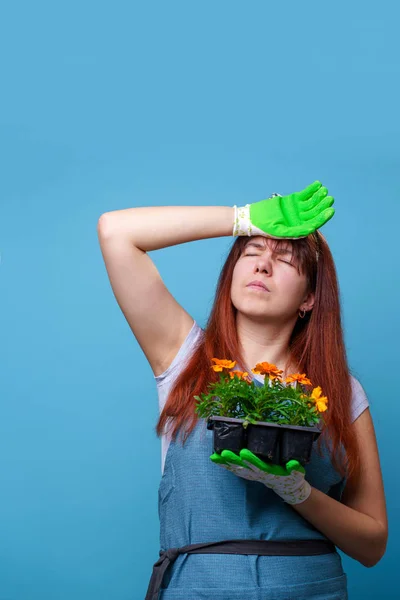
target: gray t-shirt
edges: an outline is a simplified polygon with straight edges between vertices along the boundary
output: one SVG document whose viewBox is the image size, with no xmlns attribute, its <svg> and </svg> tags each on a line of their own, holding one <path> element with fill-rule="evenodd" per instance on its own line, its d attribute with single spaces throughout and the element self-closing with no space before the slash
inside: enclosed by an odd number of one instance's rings
<svg viewBox="0 0 400 600">
<path fill-rule="evenodd" d="M 188 360 L 202 338 L 204 331 L 194 319 L 193 325 L 177 354 L 168 368 L 160 375 L 154 377 L 156 381 L 159 400 L 159 411 L 161 414 L 171 388 L 176 378 L 186 365 Z M 352 402 L 351 406 L 352 422 L 354 422 L 357 418 L 369 405 L 365 392 L 360 383 L 353 375 L 351 375 L 352 395 Z M 164 472 L 165 459 L 170 441 L 170 435 L 164 434 L 161 438 L 161 472 Z M 254 375 L 254 377 L 260 381 L 264 381 L 264 376 Z"/>
</svg>

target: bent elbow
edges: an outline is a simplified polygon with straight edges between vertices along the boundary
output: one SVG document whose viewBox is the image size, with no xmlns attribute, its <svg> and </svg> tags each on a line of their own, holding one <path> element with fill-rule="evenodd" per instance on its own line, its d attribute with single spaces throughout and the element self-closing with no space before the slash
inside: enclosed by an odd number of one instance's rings
<svg viewBox="0 0 400 600">
<path fill-rule="evenodd" d="M 382 559 L 385 554 L 387 546 L 388 536 L 388 532 L 387 528 L 382 528 L 378 539 L 377 539 L 375 544 L 373 544 L 374 550 L 373 554 L 366 559 L 360 561 L 365 567 L 370 568 L 374 567 Z"/>
</svg>

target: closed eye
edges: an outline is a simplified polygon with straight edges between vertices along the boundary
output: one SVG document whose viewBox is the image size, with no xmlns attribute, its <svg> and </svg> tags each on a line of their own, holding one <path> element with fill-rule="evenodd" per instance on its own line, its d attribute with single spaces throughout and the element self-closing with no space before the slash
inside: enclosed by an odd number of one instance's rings
<svg viewBox="0 0 400 600">
<path fill-rule="evenodd" d="M 294 266 L 290 261 L 286 261 L 282 259 L 277 259 L 281 261 L 279 262 L 283 262 L 292 266 Z M 253 254 L 246 254 L 243 256 L 257 256 L 259 255 Z"/>
</svg>

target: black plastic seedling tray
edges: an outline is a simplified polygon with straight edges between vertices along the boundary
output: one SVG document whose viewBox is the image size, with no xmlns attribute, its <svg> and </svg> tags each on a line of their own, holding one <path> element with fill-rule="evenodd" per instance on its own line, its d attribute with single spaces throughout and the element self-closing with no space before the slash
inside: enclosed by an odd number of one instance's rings
<svg viewBox="0 0 400 600">
<path fill-rule="evenodd" d="M 244 419 L 215 416 L 207 418 L 207 428 L 214 431 L 214 451 L 221 455 L 222 450 L 227 449 L 239 454 L 241 449 L 246 448 L 264 461 L 285 466 L 288 461 L 293 459 L 297 460 L 304 466 L 310 462 L 313 443 L 322 432 L 316 427 L 306 427 L 265 422 L 257 422 L 257 424 L 248 424 L 247 428 L 243 427 Z"/>
</svg>

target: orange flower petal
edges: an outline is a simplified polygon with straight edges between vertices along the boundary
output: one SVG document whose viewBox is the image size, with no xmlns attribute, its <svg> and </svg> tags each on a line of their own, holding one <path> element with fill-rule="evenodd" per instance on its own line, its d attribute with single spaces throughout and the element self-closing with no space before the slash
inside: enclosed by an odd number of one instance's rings
<svg viewBox="0 0 400 600">
<path fill-rule="evenodd" d="M 272 381 L 277 380 L 282 381 L 282 377 L 280 375 L 276 375 L 271 373 L 269 375 L 269 379 Z"/>
<path fill-rule="evenodd" d="M 264 375 L 271 374 L 277 376 L 283 373 L 283 370 L 279 370 L 276 365 L 266 362 L 260 362 L 262 363 L 257 363 L 255 368 L 251 370 L 254 373 Z"/>
<path fill-rule="evenodd" d="M 232 368 L 236 365 L 236 361 L 232 361 L 228 359 L 222 359 L 212 358 L 212 361 L 216 363 L 216 365 L 221 366 L 219 367 L 231 369 Z"/>
<path fill-rule="evenodd" d="M 295 373 L 290 375 L 286 378 L 286 383 L 291 383 L 296 381 L 301 384 L 306 385 L 312 385 L 312 383 L 309 378 L 307 378 L 305 373 L 301 374 L 299 373 Z"/>
<path fill-rule="evenodd" d="M 320 386 L 318 386 L 312 390 L 311 397 L 312 398 L 316 401 L 320 398 L 322 394 L 322 390 Z"/>
<path fill-rule="evenodd" d="M 248 373 L 247 372 L 237 371 L 231 371 L 229 374 L 231 378 L 232 380 L 236 374 L 240 380 L 241 379 L 247 381 L 248 375 Z"/>
</svg>

